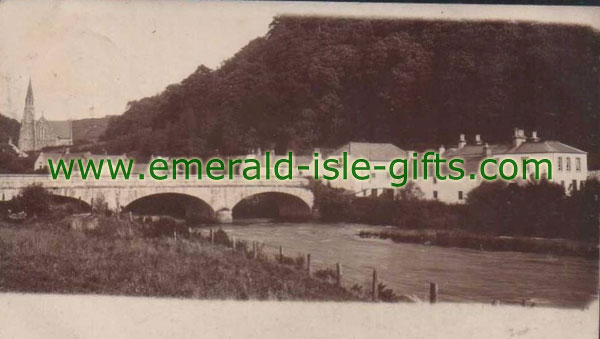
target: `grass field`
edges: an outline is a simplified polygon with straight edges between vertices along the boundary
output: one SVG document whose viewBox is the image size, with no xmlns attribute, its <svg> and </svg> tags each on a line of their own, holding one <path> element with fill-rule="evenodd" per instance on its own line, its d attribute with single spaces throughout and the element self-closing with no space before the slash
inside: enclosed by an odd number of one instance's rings
<svg viewBox="0 0 600 339">
<path fill-rule="evenodd" d="M 127 225 L 116 221 L 111 232 L 95 232 L 75 231 L 53 225 L 38 223 L 23 225 L 0 224 L 0 292 L 80 293 L 87 294 L 154 296 L 209 299 L 264 300 L 359 300 L 358 296 L 324 281 L 309 278 L 305 271 L 289 265 L 282 265 L 267 259 L 250 259 L 244 251 L 233 251 L 225 246 L 213 245 L 202 239 L 196 238 L 142 237 L 133 232 L 127 232 Z"/>
</svg>

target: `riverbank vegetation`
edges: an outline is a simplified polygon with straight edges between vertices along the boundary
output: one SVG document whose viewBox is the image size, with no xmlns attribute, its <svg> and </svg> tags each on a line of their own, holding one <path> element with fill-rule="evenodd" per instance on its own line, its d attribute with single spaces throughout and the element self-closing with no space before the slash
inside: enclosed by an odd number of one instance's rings
<svg viewBox="0 0 600 339">
<path fill-rule="evenodd" d="M 0 291 L 59 293 L 75 293 L 177 297 L 210 299 L 297 300 L 363 300 L 359 295 L 321 280 L 309 278 L 305 270 L 298 269 L 299 262 L 295 260 L 279 263 L 262 254 L 255 260 L 250 258 L 244 242 L 239 242 L 237 252 L 229 248 L 231 243 L 225 232 L 215 231 L 215 243 L 211 244 L 209 240 L 167 219 L 148 224 L 103 217 L 88 217 L 88 222 L 78 229 L 73 228 L 74 223 L 65 220 L 51 223 L 31 221 L 20 224 L 0 223 Z"/>
<path fill-rule="evenodd" d="M 580 189 L 567 196 L 561 186 L 547 181 L 531 182 L 521 185 L 498 182 L 484 183 L 470 192 L 465 204 L 447 204 L 439 201 L 419 199 L 418 187 L 411 184 L 393 197 L 356 197 L 341 189 L 336 189 L 315 181 L 311 185 L 315 196 L 315 203 L 319 211 L 321 220 L 329 222 L 350 222 L 394 226 L 398 229 L 384 232 L 364 231 L 361 236 L 376 236 L 397 241 L 493 250 L 509 250 L 590 256 L 597 256 L 598 232 L 598 217 L 600 213 L 600 183 L 596 180 L 588 180 Z M 532 238 L 547 238 L 546 241 Z M 402 232 L 408 230 L 416 232 Z"/>
</svg>

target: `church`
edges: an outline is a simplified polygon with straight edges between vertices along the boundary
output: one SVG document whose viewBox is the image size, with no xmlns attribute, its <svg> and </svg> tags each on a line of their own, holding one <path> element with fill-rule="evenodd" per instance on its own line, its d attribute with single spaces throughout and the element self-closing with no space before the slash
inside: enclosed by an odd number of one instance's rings
<svg viewBox="0 0 600 339">
<path fill-rule="evenodd" d="M 36 121 L 35 116 L 34 99 L 32 87 L 30 79 L 25 101 L 25 105 L 18 143 L 18 148 L 22 151 L 36 151 L 45 147 L 66 146 L 73 144 L 72 133 L 72 125 L 71 121 L 47 121 L 43 115 Z"/>
</svg>

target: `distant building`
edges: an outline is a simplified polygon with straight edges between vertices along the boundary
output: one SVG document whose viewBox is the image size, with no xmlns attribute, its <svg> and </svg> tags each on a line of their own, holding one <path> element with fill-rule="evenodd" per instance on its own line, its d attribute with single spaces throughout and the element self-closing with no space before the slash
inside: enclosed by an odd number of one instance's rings
<svg viewBox="0 0 600 339">
<path fill-rule="evenodd" d="M 19 136 L 18 147 L 21 151 L 34 151 L 39 150 L 45 147 L 72 145 L 72 125 L 71 121 L 52 121 L 46 120 L 43 113 L 39 120 L 35 120 L 35 114 L 34 99 L 31 81 L 29 82 L 25 103 L 24 112 Z"/>
<path fill-rule="evenodd" d="M 75 152 L 71 153 L 68 149 L 64 152 L 40 152 L 34 163 L 34 171 L 42 170 L 49 167 L 49 164 L 48 160 L 51 159 L 53 164 L 58 164 L 59 160 L 63 160 L 67 165 L 72 159 L 75 163 L 79 159 L 86 159 L 91 156 L 91 152 Z M 78 172 L 79 170 L 78 166 L 73 166 L 74 171 Z"/>
<path fill-rule="evenodd" d="M 382 194 L 394 194 L 394 188 L 389 184 L 393 181 L 388 171 L 389 163 L 395 159 L 403 159 L 409 156 L 408 152 L 390 143 L 349 142 L 330 152 L 320 160 L 321 168 L 324 161 L 328 159 L 337 159 L 340 171 L 340 177 L 336 180 L 329 181 L 323 180 L 323 182 L 330 182 L 332 187 L 343 188 L 352 191 L 358 196 L 378 196 Z M 366 159 L 370 162 L 369 179 L 365 180 L 358 180 L 353 177 L 351 173 L 351 169 L 352 165 L 356 159 Z M 346 180 L 342 179 L 343 153 L 347 153 L 347 168 L 348 172 Z M 366 175 L 366 171 L 360 171 L 360 175 Z M 381 170 L 376 168 L 386 168 Z"/>
<path fill-rule="evenodd" d="M 588 176 L 586 152 L 558 141 L 542 140 L 537 136 L 537 132 L 533 131 L 530 137 L 526 136 L 524 130 L 515 128 L 512 142 L 500 144 L 490 144 L 482 142 L 480 135 L 476 135 L 473 144 L 468 144 L 464 134 L 461 134 L 457 146 L 446 150 L 442 145 L 439 152 L 444 159 L 460 158 L 464 160 L 465 177 L 461 180 L 439 180 L 431 176 L 426 180 L 418 179 L 419 186 L 424 193 L 426 199 L 435 199 L 451 203 L 464 203 L 469 191 L 480 185 L 484 179 L 479 176 L 479 170 L 482 159 L 494 158 L 498 164 L 505 159 L 511 159 L 517 163 L 517 175 L 513 182 L 527 182 L 535 172 L 534 165 L 530 163 L 525 170 L 529 177 L 528 179 L 523 179 L 523 161 L 531 159 L 539 160 L 548 159 L 552 164 L 552 177 L 549 181 L 559 184 L 564 188 L 566 193 L 579 189 Z M 491 175 L 498 174 L 496 165 L 489 163 L 486 167 L 486 174 Z M 540 177 L 548 178 L 545 165 L 541 165 L 540 170 Z M 472 172 L 477 177 L 473 180 L 468 177 Z M 509 165 L 507 171 L 512 172 Z"/>
</svg>

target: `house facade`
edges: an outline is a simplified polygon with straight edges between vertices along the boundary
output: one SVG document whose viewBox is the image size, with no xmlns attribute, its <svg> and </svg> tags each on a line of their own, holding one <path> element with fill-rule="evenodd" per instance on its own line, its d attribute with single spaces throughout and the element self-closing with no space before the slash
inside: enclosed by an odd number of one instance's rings
<svg viewBox="0 0 600 339">
<path fill-rule="evenodd" d="M 454 147 L 447 149 L 440 147 L 439 154 L 446 159 L 461 158 L 465 162 L 464 166 L 466 174 L 464 178 L 458 181 L 446 180 L 442 181 L 432 178 L 425 180 L 419 179 L 418 184 L 427 199 L 436 199 L 450 203 L 464 203 L 469 191 L 481 184 L 485 180 L 478 175 L 481 162 L 485 159 L 494 159 L 498 165 L 490 164 L 486 165 L 486 174 L 490 176 L 498 175 L 498 166 L 504 160 L 508 159 L 514 161 L 517 165 L 515 170 L 510 164 L 505 169 L 505 173 L 511 174 L 513 170 L 517 171 L 517 176 L 511 181 L 522 183 L 532 179 L 535 169 L 533 164 L 523 165 L 525 160 L 537 160 L 548 159 L 552 165 L 552 177 L 548 179 L 548 170 L 544 164 L 539 167 L 540 176 L 562 186 L 567 194 L 574 190 L 580 189 L 588 176 L 586 152 L 558 141 L 544 140 L 539 138 L 536 131 L 532 131 L 528 137 L 523 129 L 515 129 L 511 142 L 500 144 L 489 144 L 482 141 L 479 135 L 476 135 L 473 142 L 469 144 L 464 135 L 460 135 L 458 144 Z M 468 176 L 472 173 L 476 175 L 474 180 Z M 524 169 L 528 179 L 523 179 Z"/>
</svg>

